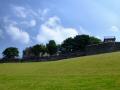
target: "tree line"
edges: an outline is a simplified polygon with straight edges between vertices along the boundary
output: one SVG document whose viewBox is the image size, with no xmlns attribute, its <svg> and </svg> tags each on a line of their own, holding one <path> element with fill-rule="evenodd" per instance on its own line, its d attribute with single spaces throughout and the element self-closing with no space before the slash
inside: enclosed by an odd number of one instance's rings
<svg viewBox="0 0 120 90">
<path fill-rule="evenodd" d="M 71 37 L 64 40 L 61 44 L 57 45 L 55 41 L 54 40 L 50 40 L 46 45 L 42 44 L 37 44 L 33 46 L 29 47 L 28 47 L 24 50 L 23 51 L 23 58 L 28 57 L 40 57 L 49 56 L 58 55 L 62 54 L 69 53 L 77 51 L 85 51 L 87 45 L 98 44 L 102 42 L 101 40 L 93 36 L 85 35 L 78 35 L 73 38 L 71 38 Z M 14 47 L 9 47 L 5 49 L 2 53 L 3 54 L 3 58 L 12 59 L 14 59 L 18 57 L 19 56 L 19 52 L 18 48 Z"/>
</svg>

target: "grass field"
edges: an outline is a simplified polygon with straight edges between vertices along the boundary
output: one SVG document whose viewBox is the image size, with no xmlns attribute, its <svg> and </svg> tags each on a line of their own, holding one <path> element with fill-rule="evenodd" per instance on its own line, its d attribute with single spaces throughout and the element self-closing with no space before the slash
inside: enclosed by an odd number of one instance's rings
<svg viewBox="0 0 120 90">
<path fill-rule="evenodd" d="M 114 53 L 104 54 L 91 56 L 76 58 L 63 60 L 61 61 L 48 62 L 28 63 L 12 63 L 0 64 L 0 90 L 120 90 L 120 52 L 118 52 Z"/>
</svg>

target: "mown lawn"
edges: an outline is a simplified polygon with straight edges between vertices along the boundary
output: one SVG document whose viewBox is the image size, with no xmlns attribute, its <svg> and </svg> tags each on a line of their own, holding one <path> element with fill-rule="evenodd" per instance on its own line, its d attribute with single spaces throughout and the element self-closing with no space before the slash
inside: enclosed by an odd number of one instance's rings
<svg viewBox="0 0 120 90">
<path fill-rule="evenodd" d="M 8 63 L 0 64 L 0 90 L 120 90 L 120 52 L 118 52 L 114 53 L 104 54 L 91 56 L 76 58 L 59 61 L 49 62 L 27 63 Z"/>
</svg>

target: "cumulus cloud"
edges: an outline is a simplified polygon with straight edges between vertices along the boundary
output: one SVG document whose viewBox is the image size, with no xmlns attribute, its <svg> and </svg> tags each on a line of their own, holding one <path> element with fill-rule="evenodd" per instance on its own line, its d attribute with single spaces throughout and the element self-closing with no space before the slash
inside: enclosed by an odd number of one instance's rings
<svg viewBox="0 0 120 90">
<path fill-rule="evenodd" d="M 30 17 L 38 16 L 39 15 L 37 11 L 36 13 L 36 11 L 32 9 L 27 7 L 19 6 L 12 5 L 12 9 L 15 15 L 20 18 L 24 18 L 24 19 L 28 17 L 29 15 L 29 17 L 32 16 Z"/>
<path fill-rule="evenodd" d="M 11 5 L 11 8 L 13 12 L 15 17 L 17 17 L 17 19 L 18 19 L 20 24 L 25 25 L 27 27 L 32 27 L 36 26 L 37 22 L 44 21 L 46 17 L 46 16 L 50 10 L 50 9 L 47 8 L 43 9 L 32 9 L 29 7 L 21 6 Z"/>
<path fill-rule="evenodd" d="M 6 31 L 9 36 L 15 41 L 18 41 L 24 44 L 28 44 L 30 41 L 30 37 L 28 33 L 22 30 L 16 26 L 12 24 L 10 24 L 7 28 L 6 26 Z"/>
<path fill-rule="evenodd" d="M 26 18 L 28 13 L 27 13 L 25 8 L 20 6 L 15 6 L 13 7 L 12 7 L 15 14 L 19 17 Z"/>
<path fill-rule="evenodd" d="M 25 26 L 26 27 L 35 27 L 37 23 L 35 19 L 33 19 L 29 21 L 21 21 L 21 23 L 20 24 Z"/>
<path fill-rule="evenodd" d="M 61 25 L 60 20 L 60 18 L 56 16 L 49 18 L 48 21 L 47 21 L 43 24 L 40 26 L 39 34 L 37 35 L 36 40 L 41 43 L 45 43 L 49 41 L 50 40 L 54 40 L 57 41 L 55 42 L 59 44 L 64 40 L 69 37 L 73 37 L 77 35 L 78 35 L 78 33 L 76 29 L 72 28 L 67 28 Z"/>
<path fill-rule="evenodd" d="M 110 29 L 110 31 L 115 32 L 119 32 L 120 31 L 119 27 L 115 26 L 112 26 Z"/>
<path fill-rule="evenodd" d="M 35 25 L 36 27 L 36 20 L 31 20 L 30 22 L 30 26 L 34 27 Z"/>
<path fill-rule="evenodd" d="M 45 15 L 51 10 L 47 8 L 43 10 L 42 14 Z"/>
<path fill-rule="evenodd" d="M 44 21 L 46 16 L 50 10 L 51 9 L 46 8 L 42 10 L 40 8 L 38 11 L 40 16 L 40 20 Z"/>
<path fill-rule="evenodd" d="M 10 36 L 12 40 L 26 44 L 29 44 L 27 43 L 31 42 L 30 34 L 32 35 L 34 34 L 29 33 L 31 34 L 27 33 L 30 31 L 24 31 L 26 30 L 34 27 L 35 28 L 37 27 L 37 23 L 41 21 L 41 20 L 45 20 L 45 16 L 46 16 L 49 10 L 50 9 L 43 9 L 43 10 L 41 9 L 37 10 L 39 9 L 34 10 L 29 7 L 29 6 L 27 7 L 23 6 L 11 5 L 11 9 L 13 14 L 13 16 L 5 16 L 3 19 L 5 32 Z M 0 37 L 4 36 L 3 35 L 3 33 L 0 29 Z"/>
<path fill-rule="evenodd" d="M 29 7 L 18 6 L 12 5 L 12 9 L 15 15 L 20 18 L 24 18 L 25 19 L 29 17 L 30 19 L 30 17 L 34 18 L 34 17 L 41 20 L 44 20 L 46 15 L 48 14 L 49 10 L 50 9 L 46 8 L 42 10 L 43 9 L 35 10 L 34 10 Z"/>
<path fill-rule="evenodd" d="M 17 25 L 19 23 L 15 22 L 17 21 L 11 20 L 9 16 L 5 16 L 4 18 L 3 16 L 3 22 L 5 25 L 12 24 Z"/>
</svg>

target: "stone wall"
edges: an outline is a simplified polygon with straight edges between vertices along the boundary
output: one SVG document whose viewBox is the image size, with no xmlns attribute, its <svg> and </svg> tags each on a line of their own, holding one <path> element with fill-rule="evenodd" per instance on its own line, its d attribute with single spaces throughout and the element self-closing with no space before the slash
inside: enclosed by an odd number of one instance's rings
<svg viewBox="0 0 120 90">
<path fill-rule="evenodd" d="M 77 51 L 75 52 L 70 52 L 65 54 L 55 55 L 51 56 L 39 57 L 29 57 L 23 58 L 22 62 L 23 60 L 23 62 L 26 61 L 55 61 L 63 59 L 73 58 L 76 57 L 85 56 L 87 54 L 85 52 Z"/>
<path fill-rule="evenodd" d="M 120 42 L 113 42 L 115 43 L 109 42 L 111 43 L 103 43 L 99 44 L 89 45 L 87 46 L 85 51 L 83 52 L 84 51 L 69 52 L 65 54 L 56 55 L 52 56 L 40 57 L 28 57 L 20 59 L 1 59 L 0 62 L 2 63 L 6 62 L 4 63 L 9 62 L 33 62 L 48 61 L 57 61 L 58 60 L 71 58 L 83 56 L 89 55 L 93 55 L 98 54 L 111 52 L 118 51 L 120 51 Z"/>
<path fill-rule="evenodd" d="M 86 48 L 86 55 L 91 55 L 95 54 L 106 53 L 110 52 L 119 51 L 120 49 L 120 42 L 110 42 L 108 43 L 104 43 L 92 45 L 88 45 Z"/>
</svg>

